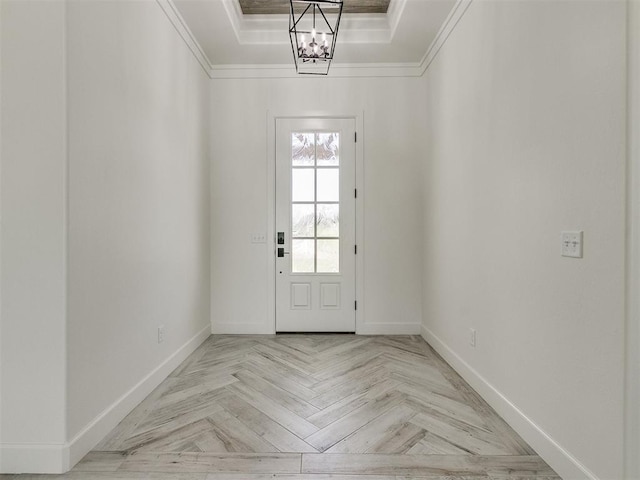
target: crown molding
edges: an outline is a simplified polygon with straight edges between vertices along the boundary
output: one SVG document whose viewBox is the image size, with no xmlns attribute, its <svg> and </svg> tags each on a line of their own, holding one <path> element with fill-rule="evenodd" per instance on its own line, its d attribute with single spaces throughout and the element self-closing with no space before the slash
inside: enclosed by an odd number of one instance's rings
<svg viewBox="0 0 640 480">
<path fill-rule="evenodd" d="M 424 73 L 421 63 L 415 63 L 367 64 L 332 64 L 328 78 L 365 77 L 419 77 Z M 211 69 L 211 79 L 234 79 L 299 78 L 303 79 L 314 78 L 311 76 L 297 75 L 293 63 L 280 65 L 216 65 Z"/>
<path fill-rule="evenodd" d="M 175 5 L 172 0 L 156 0 L 156 1 L 178 33 L 208 76 L 211 77 L 211 73 L 213 66 L 212 64 L 199 43 L 189 28 L 186 22 Z"/>
<path fill-rule="evenodd" d="M 445 44 L 447 40 L 474 0 L 457 0 L 456 3 L 430 45 L 421 62 L 421 76 L 425 73 L 441 49 Z"/>
</svg>

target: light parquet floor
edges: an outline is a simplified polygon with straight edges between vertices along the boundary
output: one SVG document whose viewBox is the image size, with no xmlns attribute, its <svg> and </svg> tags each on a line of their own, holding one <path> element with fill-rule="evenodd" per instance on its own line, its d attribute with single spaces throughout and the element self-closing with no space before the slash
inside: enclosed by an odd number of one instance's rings
<svg viewBox="0 0 640 480">
<path fill-rule="evenodd" d="M 68 474 L 61 476 L 13 476 L 18 479 L 147 480 L 329 480 L 444 480 L 560 480 L 556 473 L 419 337 L 371 337 L 347 335 L 280 335 L 276 336 L 212 336 L 176 370 Z"/>
</svg>

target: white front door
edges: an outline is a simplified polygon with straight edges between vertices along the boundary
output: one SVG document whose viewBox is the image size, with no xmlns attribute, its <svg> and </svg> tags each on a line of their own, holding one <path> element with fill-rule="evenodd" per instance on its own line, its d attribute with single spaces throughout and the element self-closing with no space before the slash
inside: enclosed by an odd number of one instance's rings
<svg viewBox="0 0 640 480">
<path fill-rule="evenodd" d="M 355 332 L 355 119 L 276 119 L 276 332 Z"/>
</svg>

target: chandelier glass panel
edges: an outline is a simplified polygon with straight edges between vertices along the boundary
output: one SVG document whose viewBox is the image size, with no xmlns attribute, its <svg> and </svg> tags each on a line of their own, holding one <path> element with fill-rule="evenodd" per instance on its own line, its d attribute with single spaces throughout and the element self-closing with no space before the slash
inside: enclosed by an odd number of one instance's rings
<svg viewBox="0 0 640 480">
<path fill-rule="evenodd" d="M 293 54 L 297 73 L 302 74 L 327 75 L 333 58 L 343 5 L 343 0 L 290 0 L 289 31 Z"/>
</svg>

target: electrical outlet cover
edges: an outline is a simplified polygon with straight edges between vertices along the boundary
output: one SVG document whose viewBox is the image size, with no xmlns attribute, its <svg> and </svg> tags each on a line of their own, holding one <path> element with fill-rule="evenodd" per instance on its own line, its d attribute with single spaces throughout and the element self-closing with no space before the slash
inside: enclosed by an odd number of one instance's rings
<svg viewBox="0 0 640 480">
<path fill-rule="evenodd" d="M 159 344 L 162 343 L 163 344 L 165 332 L 163 324 L 162 326 L 158 326 L 157 333 L 158 337 L 157 340 Z"/>
</svg>

